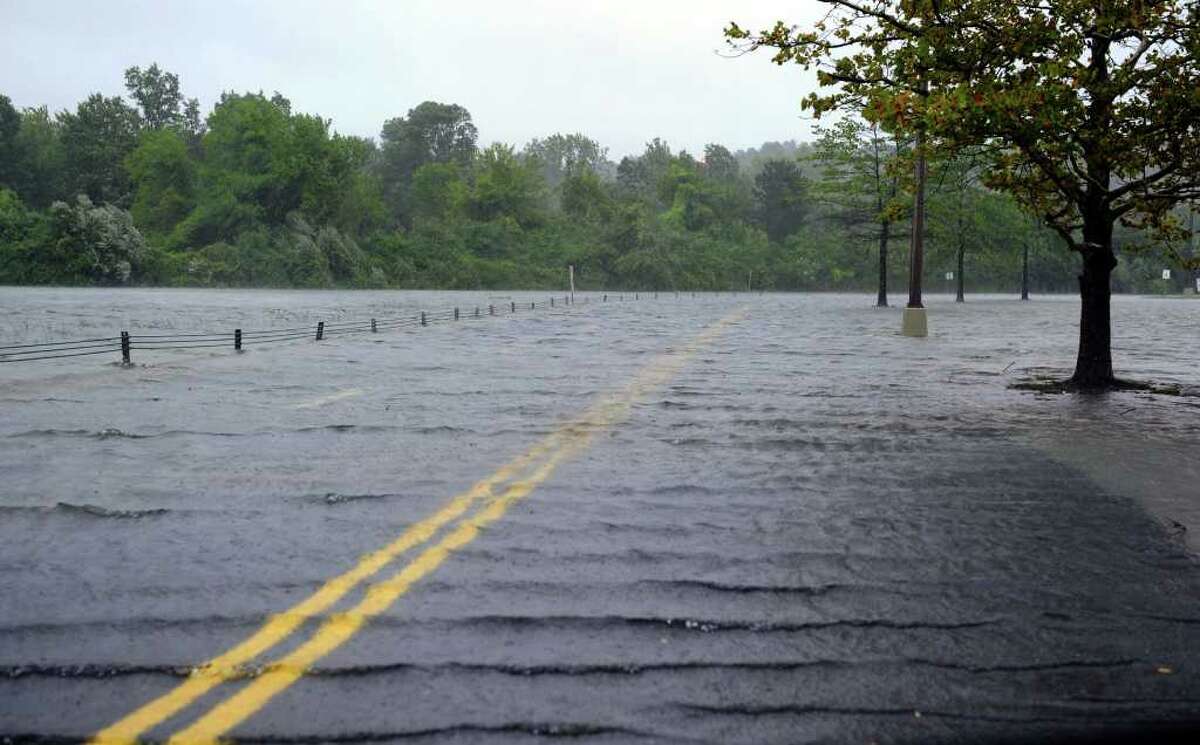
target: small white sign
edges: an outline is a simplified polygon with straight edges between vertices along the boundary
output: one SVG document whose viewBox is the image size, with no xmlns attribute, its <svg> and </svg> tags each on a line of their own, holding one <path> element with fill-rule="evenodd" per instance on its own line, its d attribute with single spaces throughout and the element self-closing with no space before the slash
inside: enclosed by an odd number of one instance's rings
<svg viewBox="0 0 1200 745">
<path fill-rule="evenodd" d="M 950 281 L 954 279 L 954 272 L 947 272 L 944 278 L 948 281 Z"/>
<path fill-rule="evenodd" d="M 1171 279 L 1171 269 L 1164 269 L 1162 272 L 1162 279 L 1167 280 Z"/>
<path fill-rule="evenodd" d="M 1195 282 L 1196 290 L 1197 294 L 1200 294 L 1200 277 L 1196 277 Z"/>
</svg>

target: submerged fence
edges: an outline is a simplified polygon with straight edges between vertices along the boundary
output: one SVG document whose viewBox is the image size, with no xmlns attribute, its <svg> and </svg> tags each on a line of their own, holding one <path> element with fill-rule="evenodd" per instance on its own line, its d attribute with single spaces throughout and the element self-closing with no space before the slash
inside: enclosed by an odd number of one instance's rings
<svg viewBox="0 0 1200 745">
<path fill-rule="evenodd" d="M 424 327 L 430 324 L 516 315 L 521 312 L 575 305 L 575 299 L 571 294 L 542 301 L 519 302 L 512 300 L 500 305 L 495 304 L 448 308 L 436 311 L 418 311 L 406 315 L 387 318 L 371 318 L 354 321 L 323 321 L 303 326 L 254 330 L 235 329 L 225 332 L 134 334 L 122 329 L 117 336 L 0 346 L 0 363 L 28 362 L 100 355 L 120 355 L 121 364 L 132 364 L 134 351 L 178 350 L 224 348 L 241 351 L 248 347 L 311 339 L 315 341 L 346 335 L 379 333 L 391 330 Z M 642 293 L 601 293 L 596 298 L 599 302 L 622 301 L 628 296 L 639 300 Z M 582 297 L 582 302 L 587 304 L 589 297 Z"/>
</svg>

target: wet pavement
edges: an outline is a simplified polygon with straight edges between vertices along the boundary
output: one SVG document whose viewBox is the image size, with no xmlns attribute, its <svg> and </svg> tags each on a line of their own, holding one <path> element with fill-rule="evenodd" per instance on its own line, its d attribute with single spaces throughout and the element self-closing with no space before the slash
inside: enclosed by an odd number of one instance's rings
<svg viewBox="0 0 1200 745">
<path fill-rule="evenodd" d="M 874 310 L 865 296 L 666 295 L 421 328 L 248 350 L 144 353 L 129 370 L 92 358 L 0 367 L 0 740 L 84 741 L 102 731 L 154 740 L 492 742 L 562 739 L 583 742 L 843 743 L 1185 741 L 1200 730 L 1200 520 L 1200 398 L 1156 395 L 1048 396 L 1010 390 L 1013 379 L 1070 366 L 1075 301 L 976 298 L 963 307 L 934 298 L 929 340 L 899 338 L 899 309 Z M 3 290 L 7 339 L 42 341 L 70 327 L 196 330 L 235 324 L 262 327 L 423 307 L 487 304 L 487 294 Z M 1200 301 L 1118 298 L 1117 364 L 1127 376 L 1195 386 Z M 331 583 L 369 562 L 379 571 Z M 263 644 L 238 658 L 247 638 Z"/>
</svg>

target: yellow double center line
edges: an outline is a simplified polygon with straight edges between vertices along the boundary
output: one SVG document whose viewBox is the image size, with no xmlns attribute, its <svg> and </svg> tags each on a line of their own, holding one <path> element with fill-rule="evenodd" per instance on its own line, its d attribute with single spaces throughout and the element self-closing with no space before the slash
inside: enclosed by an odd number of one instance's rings
<svg viewBox="0 0 1200 745">
<path fill-rule="evenodd" d="M 383 613 L 418 581 L 437 569 L 453 552 L 472 542 L 483 528 L 501 518 L 511 506 L 548 478 L 560 463 L 587 448 L 594 435 L 627 419 L 635 402 L 648 391 L 668 381 L 698 351 L 746 313 L 739 309 L 709 326 L 682 348 L 664 353 L 640 371 L 624 389 L 599 399 L 583 412 L 428 517 L 410 526 L 389 545 L 363 556 L 352 569 L 327 581 L 312 595 L 281 614 L 274 615 L 248 639 L 197 668 L 180 685 L 96 734 L 92 744 L 134 743 L 150 729 L 178 713 L 218 685 L 246 676 L 248 665 L 284 640 L 310 619 L 323 614 L 364 581 L 380 572 L 399 556 L 433 539 L 442 529 L 452 525 L 444 535 L 385 580 L 368 586 L 360 601 L 346 612 L 330 614 L 309 639 L 277 661 L 268 664 L 244 687 L 171 737 L 171 743 L 211 743 L 256 712 L 305 674 L 314 664 L 347 641 L 373 617 Z M 478 501 L 484 503 L 477 511 L 463 518 Z"/>
</svg>

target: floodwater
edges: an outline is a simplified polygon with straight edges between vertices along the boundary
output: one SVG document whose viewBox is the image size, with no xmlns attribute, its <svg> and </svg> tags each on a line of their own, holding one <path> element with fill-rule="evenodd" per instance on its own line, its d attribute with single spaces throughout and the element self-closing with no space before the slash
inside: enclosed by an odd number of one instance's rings
<svg viewBox="0 0 1200 745">
<path fill-rule="evenodd" d="M 296 327 L 461 306 L 464 321 L 233 349 L 135 350 L 132 368 L 103 356 L 0 366 L 0 739 L 83 740 L 184 684 L 193 668 L 235 647 L 261 627 L 525 453 L 538 454 L 480 499 L 503 508 L 433 559 L 414 547 L 335 604 L 309 615 L 239 672 L 137 734 L 158 741 L 202 721 L 226 721 L 221 735 L 243 741 L 513 742 L 560 738 L 586 742 L 1004 742 L 1182 737 L 1200 731 L 1200 461 L 1200 397 L 1136 393 L 1065 397 L 1012 390 L 1009 384 L 1037 374 L 1068 374 L 1073 358 L 1077 300 L 973 297 L 963 305 L 932 297 L 928 340 L 898 337 L 899 313 L 856 295 L 618 295 L 527 311 L 544 293 L 448 293 L 0 289 L 0 344 L 140 334 Z M 1123 376 L 1197 388 L 1200 300 L 1120 298 L 1114 304 L 1116 365 Z M 270 697 L 254 693 L 311 640 L 341 629 L 376 582 L 407 566 L 428 570 Z M 501 314 L 474 321 L 467 309 L 490 304 Z M 220 702 L 243 695 L 238 721 Z"/>
</svg>

